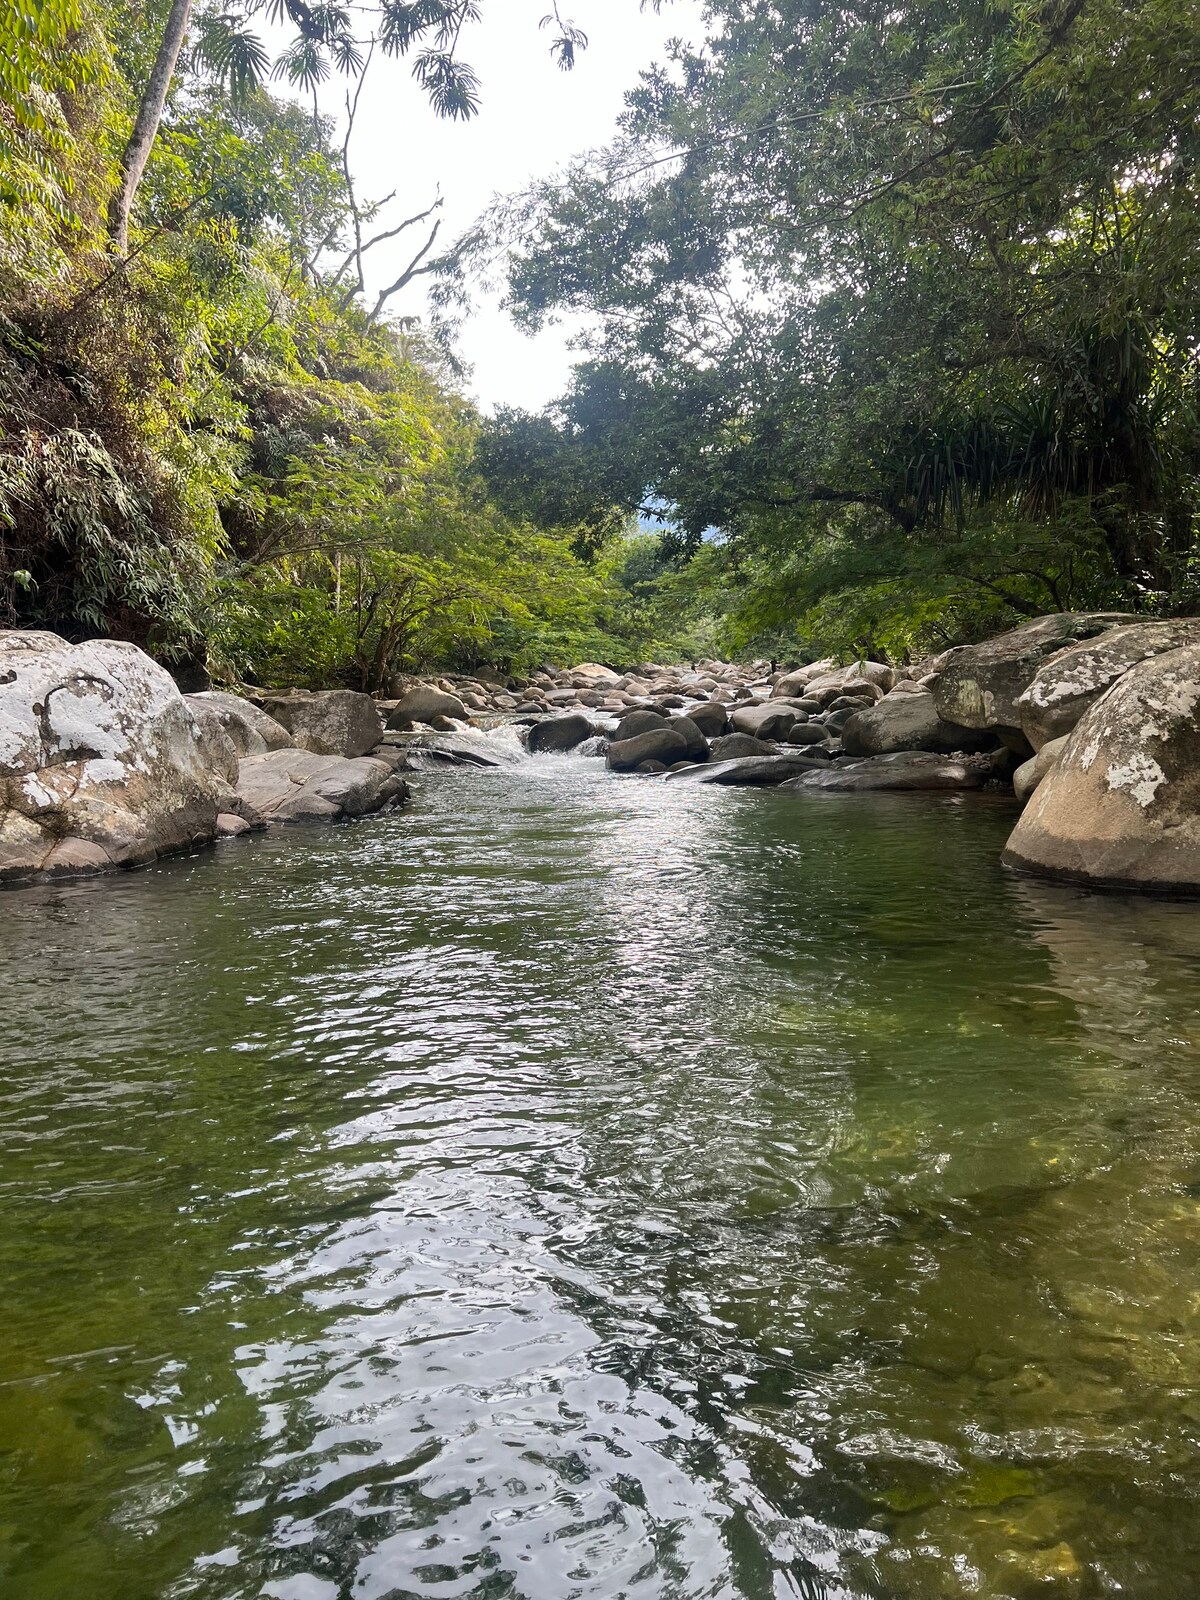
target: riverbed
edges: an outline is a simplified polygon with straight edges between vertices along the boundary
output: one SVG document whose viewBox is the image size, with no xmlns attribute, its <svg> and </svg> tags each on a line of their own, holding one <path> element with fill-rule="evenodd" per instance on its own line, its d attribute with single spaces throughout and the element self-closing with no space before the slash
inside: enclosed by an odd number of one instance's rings
<svg viewBox="0 0 1200 1600">
<path fill-rule="evenodd" d="M 551 756 L 494 771 L 421 773 L 409 809 L 356 826 L 283 830 L 119 878 L 22 889 L 0 897 L 0 1592 L 19 1600 L 784 1600 L 1128 1596 L 1183 1600 L 1200 1559 L 1200 907 L 1033 885 L 997 865 L 1014 807 L 995 797 L 788 795 L 611 777 L 596 760 Z"/>
</svg>

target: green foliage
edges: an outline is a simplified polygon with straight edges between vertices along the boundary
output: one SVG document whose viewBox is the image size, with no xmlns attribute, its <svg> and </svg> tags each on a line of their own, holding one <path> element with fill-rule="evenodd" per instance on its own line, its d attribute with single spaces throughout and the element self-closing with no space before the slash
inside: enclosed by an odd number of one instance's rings
<svg viewBox="0 0 1200 1600">
<path fill-rule="evenodd" d="M 105 255 L 64 198 L 86 192 L 92 217 L 101 216 L 135 90 L 153 58 L 162 18 L 153 8 L 90 12 L 52 6 L 17 17 L 21 52 L 0 77 L 0 137 L 17 140 L 50 197 L 31 237 L 9 225 L 0 319 L 0 624 L 46 626 L 73 637 L 116 632 L 171 657 L 205 655 L 226 678 L 381 688 L 396 668 L 435 661 L 522 660 L 578 639 L 600 649 L 612 594 L 574 548 L 595 550 L 621 523 L 611 518 L 601 537 L 574 524 L 575 508 L 496 506 L 477 470 L 478 417 L 452 389 L 436 351 L 367 317 L 343 282 L 318 266 L 323 250 L 344 251 L 354 204 L 326 126 L 244 82 L 231 100 L 201 71 L 178 81 L 139 192 L 138 246 L 124 263 Z M 99 34 L 101 22 L 118 42 L 107 93 L 83 103 L 76 92 L 89 70 L 72 40 Z M 199 58 L 211 56 L 210 16 L 201 32 Z M 5 174 L 15 182 L 25 169 L 10 159 Z"/>
<path fill-rule="evenodd" d="M 270 74 L 309 94 L 334 71 L 352 77 L 362 72 L 367 58 L 361 35 L 366 31 L 385 56 L 412 58 L 412 73 L 438 115 L 453 120 L 469 120 L 479 110 L 481 87 L 477 72 L 457 53 L 463 29 L 480 20 L 481 0 L 377 0 L 355 9 L 332 0 L 313 5 L 306 0 L 242 0 L 202 9 L 196 51 L 198 65 L 214 74 L 236 101 L 261 87 Z M 555 6 L 540 27 L 553 27 L 549 50 L 559 66 L 568 71 L 574 64 L 577 52 L 587 47 L 587 36 L 572 23 L 561 18 Z M 273 24 L 289 23 L 295 30 L 274 64 L 252 20 L 265 11 Z"/>
<path fill-rule="evenodd" d="M 550 422 L 622 505 L 650 491 L 672 503 L 691 538 L 715 523 L 743 553 L 734 580 L 762 590 L 742 607 L 741 635 L 750 637 L 751 613 L 802 607 L 828 639 L 891 638 L 896 649 L 1059 603 L 1055 596 L 1160 609 L 1191 603 L 1200 461 L 1200 10 L 1197 0 L 1089 0 L 1016 7 L 972 0 L 895 7 L 859 0 L 833 10 L 815 0 L 714 0 L 707 48 L 680 48 L 631 95 L 621 138 L 568 175 L 504 204 L 464 244 L 463 262 L 516 247 L 510 282 L 518 311 L 530 324 L 565 308 L 593 322 L 592 355 Z"/>
<path fill-rule="evenodd" d="M 35 273 L 44 281 L 62 280 L 68 270 L 69 250 L 84 224 L 77 202 L 81 162 L 76 126 L 89 92 L 97 90 L 107 75 L 107 50 L 81 0 L 0 0 L 0 229 L 0 295 L 19 293 L 27 276 Z"/>
</svg>

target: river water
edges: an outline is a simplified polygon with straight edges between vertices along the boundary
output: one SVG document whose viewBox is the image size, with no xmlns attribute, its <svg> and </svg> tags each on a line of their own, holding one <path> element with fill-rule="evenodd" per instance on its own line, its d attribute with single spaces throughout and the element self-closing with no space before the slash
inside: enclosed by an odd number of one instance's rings
<svg viewBox="0 0 1200 1600">
<path fill-rule="evenodd" d="M 422 774 L 408 811 L 359 826 L 284 831 L 126 877 L 11 891 L 0 902 L 0 1592 L 14 1600 L 743 1600 L 1064 1596 L 1186 1600 L 1200 1562 L 1200 908 L 1033 886 L 997 866 L 1012 808 L 988 797 L 801 796 L 610 778 L 596 761 L 549 756 L 513 769 Z"/>
</svg>

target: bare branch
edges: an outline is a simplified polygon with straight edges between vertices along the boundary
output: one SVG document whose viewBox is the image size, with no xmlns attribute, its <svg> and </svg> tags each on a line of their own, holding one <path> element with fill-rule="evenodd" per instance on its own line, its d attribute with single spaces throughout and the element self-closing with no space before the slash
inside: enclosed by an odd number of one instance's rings
<svg viewBox="0 0 1200 1600">
<path fill-rule="evenodd" d="M 388 300 L 396 293 L 403 288 L 415 277 L 433 270 L 433 264 L 421 265 L 434 244 L 441 226 L 441 218 L 434 225 L 425 243 L 394 283 L 380 293 L 368 320 L 373 323 L 378 319 Z"/>
</svg>

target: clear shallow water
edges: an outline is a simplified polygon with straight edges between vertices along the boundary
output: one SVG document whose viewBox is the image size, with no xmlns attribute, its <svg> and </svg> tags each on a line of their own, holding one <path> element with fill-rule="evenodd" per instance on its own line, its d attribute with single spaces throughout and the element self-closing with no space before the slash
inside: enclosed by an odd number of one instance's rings
<svg viewBox="0 0 1200 1600">
<path fill-rule="evenodd" d="M 1184 1600 L 1200 1561 L 1200 907 L 1086 896 L 1015 881 L 996 866 L 1011 811 L 985 798 L 791 796 L 608 779 L 597 764 L 547 757 L 515 771 L 423 774 L 411 810 L 361 827 L 291 831 L 115 880 L 14 891 L 0 902 L 0 1592 L 17 1600 L 433 1600 L 778 1600 L 782 1597 L 1108 1596 Z"/>
</svg>

